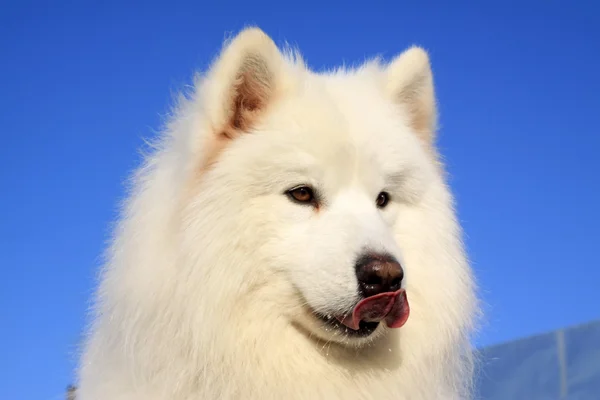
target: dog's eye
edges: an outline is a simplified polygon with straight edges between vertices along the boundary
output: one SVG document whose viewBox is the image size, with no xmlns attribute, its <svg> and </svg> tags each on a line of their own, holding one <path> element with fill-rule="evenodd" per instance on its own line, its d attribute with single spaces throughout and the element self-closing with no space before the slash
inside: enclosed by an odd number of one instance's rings
<svg viewBox="0 0 600 400">
<path fill-rule="evenodd" d="M 302 186 L 289 190 L 287 193 L 290 198 L 295 201 L 299 203 L 314 203 L 315 199 L 313 191 L 310 187 L 306 186 Z"/>
<path fill-rule="evenodd" d="M 376 204 L 378 208 L 382 208 L 386 207 L 389 202 L 390 198 L 388 193 L 386 192 L 380 192 L 376 200 Z"/>
</svg>

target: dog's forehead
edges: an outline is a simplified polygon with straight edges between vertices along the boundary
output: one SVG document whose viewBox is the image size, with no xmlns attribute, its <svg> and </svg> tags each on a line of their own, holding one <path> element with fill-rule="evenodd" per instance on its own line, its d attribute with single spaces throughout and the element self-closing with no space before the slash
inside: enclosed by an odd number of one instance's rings
<svg viewBox="0 0 600 400">
<path fill-rule="evenodd" d="M 273 130 L 284 134 L 279 139 L 289 143 L 293 141 L 299 150 L 309 153 L 318 161 L 325 162 L 328 166 L 347 169 L 359 167 L 364 169 L 383 164 L 388 165 L 396 160 L 400 162 L 402 153 L 411 149 L 412 142 L 408 128 L 403 125 L 394 104 L 386 98 L 374 79 L 368 80 L 361 76 L 318 76 L 300 93 L 290 97 L 272 111 L 270 120 Z"/>
</svg>

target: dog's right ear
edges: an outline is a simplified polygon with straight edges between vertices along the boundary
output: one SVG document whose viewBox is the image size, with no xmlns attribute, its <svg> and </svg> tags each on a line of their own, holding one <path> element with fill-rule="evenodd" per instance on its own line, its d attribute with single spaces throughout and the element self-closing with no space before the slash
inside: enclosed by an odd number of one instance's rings
<svg viewBox="0 0 600 400">
<path fill-rule="evenodd" d="M 283 71 L 285 67 L 285 61 L 274 42 L 261 30 L 257 28 L 246 28 L 225 45 L 220 55 L 211 68 L 204 82 L 203 93 L 203 104 L 212 128 L 221 140 L 233 139 L 241 134 L 251 130 L 282 89 Z"/>
<path fill-rule="evenodd" d="M 412 47 L 395 58 L 387 68 L 388 84 L 388 90 L 394 102 L 405 111 L 408 123 L 428 146 L 432 146 L 435 140 L 435 133 L 437 125 L 437 116 L 436 101 L 432 74 L 429 57 L 426 51 L 418 47 Z"/>
</svg>

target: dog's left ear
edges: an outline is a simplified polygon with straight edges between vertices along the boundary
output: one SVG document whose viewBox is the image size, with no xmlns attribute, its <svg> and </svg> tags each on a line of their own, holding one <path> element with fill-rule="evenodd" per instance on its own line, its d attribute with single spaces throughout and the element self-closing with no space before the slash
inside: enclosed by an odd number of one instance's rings
<svg viewBox="0 0 600 400">
<path fill-rule="evenodd" d="M 207 115 L 215 134 L 220 135 L 222 139 L 233 139 L 242 133 L 247 132 L 253 128 L 261 116 L 278 95 L 283 85 L 283 69 L 286 63 L 274 42 L 261 30 L 257 28 L 246 28 L 226 44 L 219 57 L 210 69 L 203 92 L 205 97 L 203 103 Z"/>
<path fill-rule="evenodd" d="M 421 47 L 412 47 L 399 55 L 390 63 L 386 70 L 387 78 L 387 90 L 393 101 L 399 105 L 407 115 L 408 123 L 427 145 L 433 145 L 437 122 L 437 111 L 432 74 L 428 54 Z"/>
</svg>

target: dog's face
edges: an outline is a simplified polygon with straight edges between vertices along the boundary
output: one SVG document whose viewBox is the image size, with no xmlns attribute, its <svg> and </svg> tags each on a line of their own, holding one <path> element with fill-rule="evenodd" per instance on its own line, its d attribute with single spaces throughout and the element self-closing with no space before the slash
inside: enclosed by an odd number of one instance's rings
<svg viewBox="0 0 600 400">
<path fill-rule="evenodd" d="M 204 83 L 203 90 L 208 135 L 201 144 L 204 154 L 198 187 L 210 209 L 226 216 L 232 227 L 229 235 L 237 250 L 231 250 L 232 264 L 253 290 L 263 291 L 275 313 L 319 338 L 357 345 L 372 340 L 392 326 L 400 327 L 406 320 L 412 299 L 411 287 L 423 285 L 417 263 L 427 249 L 422 240 L 437 240 L 435 229 L 443 229 L 443 220 L 437 228 L 428 220 L 419 220 L 431 188 L 442 183 L 432 144 L 435 118 L 432 80 L 427 57 L 421 49 L 411 49 L 386 66 L 373 63 L 355 71 L 318 75 L 308 71 L 302 64 L 284 59 L 272 42 L 258 30 L 248 30 L 239 35 L 225 50 Z M 411 234 L 415 240 L 403 240 Z M 360 302 L 363 311 L 355 311 Z"/>
<path fill-rule="evenodd" d="M 254 234 L 263 241 L 256 246 L 271 272 L 282 272 L 293 285 L 297 304 L 306 304 L 304 312 L 290 312 L 305 328 L 325 339 L 361 342 L 365 339 L 372 339 L 383 330 L 383 323 L 361 323 L 360 329 L 354 330 L 338 323 L 337 317 L 350 315 L 358 302 L 365 296 L 359 277 L 360 262 L 368 258 L 387 258 L 399 263 L 402 272 L 386 291 L 397 291 L 410 279 L 410 267 L 404 263 L 402 247 L 395 236 L 396 225 L 402 222 L 400 216 L 403 209 L 415 205 L 431 178 L 431 164 L 422 151 L 418 140 L 393 112 L 392 104 L 375 90 L 367 87 L 357 93 L 347 93 L 343 82 L 332 83 L 325 79 L 299 97 L 280 102 L 264 120 L 260 130 L 232 145 L 226 159 L 251 173 L 235 177 L 240 188 L 247 187 L 254 193 L 247 195 L 248 207 L 243 213 L 243 220 L 257 227 Z M 348 77 L 348 86 L 355 79 L 360 81 L 360 77 Z"/>
</svg>

